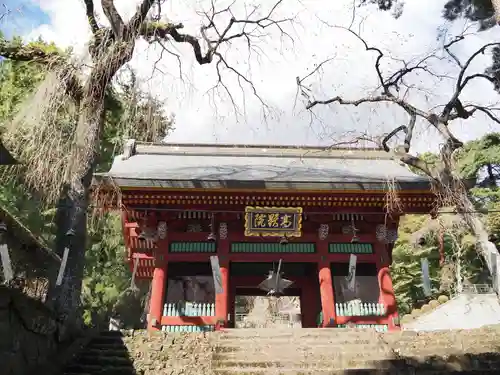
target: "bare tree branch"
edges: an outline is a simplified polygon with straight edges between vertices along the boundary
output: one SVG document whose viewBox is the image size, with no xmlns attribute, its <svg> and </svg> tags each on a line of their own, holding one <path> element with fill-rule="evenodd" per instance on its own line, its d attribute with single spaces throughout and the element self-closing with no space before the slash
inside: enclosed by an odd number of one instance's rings
<svg viewBox="0 0 500 375">
<path fill-rule="evenodd" d="M 128 25 L 131 30 L 130 30 L 133 34 L 137 33 L 143 24 L 146 19 L 148 13 L 156 0 L 143 0 L 139 7 L 134 15 L 130 20 Z"/>
<path fill-rule="evenodd" d="M 481 78 L 495 84 L 494 78 L 484 73 L 478 73 L 466 76 L 465 72 L 475 58 L 489 47 L 498 46 L 500 43 L 487 43 L 479 49 L 463 64 L 455 57 L 457 65 L 461 68 L 456 81 L 455 90 L 450 99 L 440 114 L 435 113 L 431 110 L 425 110 L 418 108 L 410 103 L 404 98 L 394 95 L 389 89 L 394 86 L 398 92 L 398 85 L 406 75 L 416 70 L 422 70 L 432 75 L 437 76 L 423 64 L 434 55 L 430 55 L 422 59 L 412 66 L 403 62 L 405 66 L 395 72 L 385 79 L 380 68 L 381 59 L 385 56 L 380 49 L 371 46 L 357 33 L 352 30 L 341 27 L 331 26 L 346 30 L 360 40 L 367 51 L 373 51 L 378 52 L 374 67 L 382 89 L 382 94 L 353 100 L 348 100 L 338 96 L 322 100 L 310 100 L 307 93 L 308 102 L 305 109 L 311 109 L 318 105 L 326 105 L 334 103 L 357 106 L 366 103 L 389 102 L 397 105 L 408 113 L 410 117 L 409 125 L 398 127 L 385 138 L 384 147 L 389 152 L 386 142 L 399 131 L 404 131 L 406 135 L 404 145 L 395 151 L 401 161 L 420 169 L 433 178 L 437 177 L 425 162 L 413 156 L 408 154 L 411 144 L 413 132 L 417 117 L 423 118 L 437 130 L 445 140 L 445 145 L 442 151 L 448 160 L 455 149 L 462 147 L 462 143 L 453 135 L 448 126 L 448 122 L 457 118 L 466 119 L 473 115 L 476 111 L 480 111 L 494 121 L 500 123 L 499 119 L 491 109 L 482 106 L 474 105 L 463 106 L 459 99 L 460 95 L 470 81 Z M 454 44 L 464 39 L 462 35 L 445 44 L 443 48 L 450 54 L 449 48 Z M 297 84 L 303 92 L 305 92 L 304 81 L 312 75 L 310 74 L 301 79 L 297 78 Z"/>
<path fill-rule="evenodd" d="M 456 63 L 459 67 L 463 69 L 463 66 L 461 62 L 455 54 L 451 52 L 450 48 L 455 44 L 463 40 L 464 40 L 465 36 L 464 35 L 460 35 L 456 37 L 449 42 L 445 44 L 444 44 L 443 48 Z"/>
<path fill-rule="evenodd" d="M 101 4 L 105 15 L 109 21 L 114 35 L 118 40 L 122 40 L 125 25 L 123 21 L 114 4 L 114 0 L 101 0 Z M 90 0 L 85 0 L 88 1 Z"/>
<path fill-rule="evenodd" d="M 95 16 L 94 5 L 93 0 L 84 0 L 85 5 L 86 9 L 86 14 L 88 21 L 90 27 L 93 34 L 96 35 L 99 31 L 100 29 L 97 23 Z"/>
<path fill-rule="evenodd" d="M 0 23 L 10 12 L 10 11 L 5 4 L 2 4 L 2 8 L 3 8 L 2 12 L 0 14 Z"/>
<path fill-rule="evenodd" d="M 475 78 L 484 78 L 488 80 L 494 84 L 495 80 L 491 77 L 484 74 L 475 74 L 471 76 L 464 77 L 466 71 L 472 62 L 479 54 L 483 54 L 487 48 L 500 45 L 500 43 L 489 43 L 484 45 L 475 52 L 469 58 L 462 67 L 457 79 L 455 91 L 451 98 L 444 108 L 441 114 L 441 117 L 444 123 L 447 123 L 451 114 L 452 110 L 455 109 L 460 118 L 467 118 L 471 115 L 464 111 L 458 99 L 461 93 L 468 83 L 470 81 Z"/>
</svg>

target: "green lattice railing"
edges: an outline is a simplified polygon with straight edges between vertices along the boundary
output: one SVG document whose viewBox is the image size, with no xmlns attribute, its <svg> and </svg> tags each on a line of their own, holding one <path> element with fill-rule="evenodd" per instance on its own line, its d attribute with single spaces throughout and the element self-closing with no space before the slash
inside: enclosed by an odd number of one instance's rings
<svg viewBox="0 0 500 375">
<path fill-rule="evenodd" d="M 169 248 L 169 252 L 174 253 L 216 253 L 216 243 L 212 242 L 171 242 Z"/>
<path fill-rule="evenodd" d="M 373 254 L 373 248 L 372 244 L 366 243 L 329 243 L 329 253 L 342 253 L 363 254 Z"/>
<path fill-rule="evenodd" d="M 253 243 L 240 242 L 236 243 L 231 243 L 231 252 L 234 253 L 315 253 L 316 249 L 314 243 L 289 243 L 285 246 L 275 242 L 271 243 Z"/>
</svg>

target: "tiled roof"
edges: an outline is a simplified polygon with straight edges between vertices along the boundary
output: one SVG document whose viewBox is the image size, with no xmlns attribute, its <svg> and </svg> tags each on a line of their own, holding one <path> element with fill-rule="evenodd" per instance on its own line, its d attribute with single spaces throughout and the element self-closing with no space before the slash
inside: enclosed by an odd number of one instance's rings
<svg viewBox="0 0 500 375">
<path fill-rule="evenodd" d="M 143 144 L 129 141 L 123 155 L 116 157 L 110 171 L 98 177 L 109 177 L 120 187 L 208 188 L 247 189 L 264 189 L 327 190 L 338 189 L 385 190 L 388 181 L 396 181 L 402 189 L 428 190 L 429 180 L 410 171 L 407 166 L 393 159 L 390 154 L 378 149 L 333 149 L 303 146 L 227 145 L 175 144 Z"/>
</svg>

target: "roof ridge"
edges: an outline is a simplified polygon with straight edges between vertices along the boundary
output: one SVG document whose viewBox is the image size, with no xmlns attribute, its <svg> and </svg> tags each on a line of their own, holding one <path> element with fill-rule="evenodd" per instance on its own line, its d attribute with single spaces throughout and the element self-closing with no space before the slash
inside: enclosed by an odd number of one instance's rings
<svg viewBox="0 0 500 375">
<path fill-rule="evenodd" d="M 264 144 L 224 143 L 192 143 L 172 142 L 174 143 L 166 142 L 148 142 L 136 141 L 134 144 L 142 146 L 178 147 L 184 147 L 188 148 L 203 147 L 232 148 L 245 149 L 245 148 L 252 149 L 264 149 L 268 148 L 277 149 L 299 149 L 310 150 L 327 151 L 331 150 L 348 151 L 383 151 L 383 148 L 379 147 L 336 147 L 330 146 L 308 145 L 292 145 Z"/>
</svg>

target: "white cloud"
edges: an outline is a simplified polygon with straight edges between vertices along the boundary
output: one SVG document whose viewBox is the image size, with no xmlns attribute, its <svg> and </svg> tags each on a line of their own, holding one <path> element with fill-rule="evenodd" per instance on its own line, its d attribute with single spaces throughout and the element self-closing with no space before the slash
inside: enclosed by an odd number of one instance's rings
<svg viewBox="0 0 500 375">
<path fill-rule="evenodd" d="M 330 24 L 348 26 L 352 17 L 352 0 L 285 0 L 278 14 L 288 16 L 297 14 L 294 30 L 288 28 L 295 40 L 294 45 L 274 32 L 260 46 L 263 52 L 260 57 L 255 54 L 248 60 L 246 46 L 243 40 L 233 44 L 225 53 L 226 58 L 240 71 L 245 72 L 250 68 L 253 82 L 264 100 L 275 109 L 265 122 L 262 118 L 262 106 L 247 88 L 245 92 L 246 116 L 235 118 L 228 96 L 212 96 L 206 93 L 216 80 L 215 65 L 201 66 L 196 64 L 190 46 L 170 44 L 174 50 L 182 56 L 184 80 L 180 80 L 176 57 L 166 54 L 156 66 L 160 69 L 152 74 L 152 69 L 160 54 L 160 49 L 139 41 L 132 63 L 144 80 L 146 88 L 165 100 L 167 108 L 176 114 L 177 129 L 169 141 L 196 142 L 330 144 L 339 139 L 339 135 L 348 130 L 367 131 L 373 134 L 382 134 L 407 121 L 405 115 L 398 108 L 389 105 L 365 106 L 354 108 L 336 106 L 317 108 L 315 118 L 304 110 L 304 103 L 299 101 L 294 105 L 296 91 L 295 76 L 303 76 L 325 58 L 335 56 L 313 83 L 312 88 L 319 98 L 341 95 L 351 99 L 372 93 L 377 84 L 373 64 L 375 53 L 365 51 L 361 43 L 345 31 L 328 27 L 318 21 L 317 16 Z M 371 7 L 357 8 L 357 20 L 363 19 L 361 33 L 368 43 L 381 48 L 394 58 L 408 60 L 420 58 L 439 47 L 438 32 L 458 33 L 465 25 L 461 20 L 447 25 L 441 17 L 444 0 L 407 0 L 402 17 L 395 19 L 388 13 L 380 12 Z M 76 46 L 77 51 L 83 51 L 90 35 L 81 0 L 37 0 L 42 9 L 50 16 L 51 25 L 43 25 L 32 32 L 30 36 L 42 36 L 63 46 Z M 415 91 L 410 98 L 424 109 L 445 103 L 453 88 L 453 81 L 433 80 L 424 75 L 414 75 L 409 82 L 426 91 Z M 185 23 L 184 32 L 198 34 L 203 17 L 195 12 L 209 7 L 210 1 L 168 1 L 162 8 L 171 21 Z M 458 122 L 452 126 L 462 139 L 469 140 L 493 130 L 500 130 L 497 124 L 481 116 L 463 123 Z M 497 29 L 481 33 L 454 47 L 455 53 L 464 59 L 485 42 L 500 38 Z M 482 103 L 497 101 L 497 97 L 488 83 L 477 81 L 467 90 L 467 99 Z M 115 0 L 117 7 L 125 20 L 132 15 L 138 1 Z M 457 69 L 450 61 L 435 61 L 433 68 L 444 74 L 457 74 Z M 240 102 L 242 98 L 235 76 L 225 72 L 226 82 Z M 418 150 L 423 151 L 438 144 L 439 138 L 427 136 L 418 143 Z M 244 5 L 249 5 L 252 1 L 237 1 L 234 7 L 237 18 L 244 15 Z M 481 72 L 490 61 L 486 55 L 473 67 Z M 267 10 L 274 1 L 259 1 Z M 426 124 L 420 124 L 419 132 L 428 132 Z M 384 67 L 394 66 L 396 60 L 388 60 Z M 102 11 L 98 9 L 100 21 L 105 22 Z M 227 2 L 216 1 L 221 7 Z"/>
</svg>

